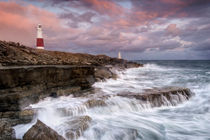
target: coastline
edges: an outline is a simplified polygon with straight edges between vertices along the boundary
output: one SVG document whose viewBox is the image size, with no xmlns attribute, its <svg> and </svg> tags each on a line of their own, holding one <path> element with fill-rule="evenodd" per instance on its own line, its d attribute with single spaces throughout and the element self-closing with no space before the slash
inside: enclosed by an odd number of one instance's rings
<svg viewBox="0 0 210 140">
<path fill-rule="evenodd" d="M 87 54 L 76 54 L 60 52 L 49 51 L 43 50 L 38 50 L 21 45 L 19 43 L 0 41 L 0 52 L 1 56 L 0 61 L 0 115 L 1 119 L 7 122 L 9 126 L 12 126 L 23 123 L 27 123 L 31 121 L 33 117 L 34 113 L 32 110 L 24 110 L 24 108 L 31 104 L 39 102 L 40 100 L 50 96 L 52 97 L 65 96 L 72 94 L 74 96 L 82 96 L 84 92 L 92 90 L 92 85 L 97 81 L 102 81 L 109 78 L 116 78 L 116 74 L 115 74 L 113 69 L 124 69 L 134 67 L 138 67 L 143 66 L 133 62 L 129 62 L 123 59 L 111 58 L 107 56 L 103 55 L 95 56 Z"/>
<path fill-rule="evenodd" d="M 77 115 L 81 111 L 97 107 L 108 107 L 109 105 L 119 105 L 118 101 L 122 100 L 122 103 L 129 103 L 135 107 L 141 108 L 141 106 L 157 107 L 166 106 L 174 106 L 190 99 L 195 94 L 187 88 L 177 87 L 166 87 L 156 88 L 135 93 L 125 91 L 111 95 L 107 94 L 96 94 L 93 84 L 100 81 L 102 82 L 108 79 L 117 79 L 118 77 L 116 71 L 125 71 L 129 68 L 134 68 L 143 67 L 143 65 L 133 62 L 129 62 L 122 59 L 112 58 L 103 55 L 95 56 L 87 54 L 76 54 L 32 49 L 13 42 L 0 42 L 1 47 L 0 52 L 1 56 L 0 61 L 0 115 L 0 128 L 4 134 L 0 138 L 1 139 L 16 139 L 14 128 L 18 130 L 18 125 L 28 124 L 32 125 L 28 131 L 23 135 L 17 138 L 32 139 L 31 135 L 36 135 L 43 138 L 47 137 L 57 139 L 70 139 L 79 138 L 86 129 L 88 128 L 93 116 L 89 116 L 85 115 L 81 116 L 73 116 L 72 120 L 68 123 L 70 128 L 66 134 L 62 137 L 55 131 L 44 123 L 37 119 L 37 123 L 31 122 L 38 113 L 39 108 L 30 108 L 29 105 L 39 103 L 49 97 L 56 100 L 61 96 L 68 98 L 74 98 L 80 100 L 80 98 L 84 98 L 86 100 L 81 102 L 81 108 L 74 110 L 67 110 L 64 108 L 60 108 L 56 109 L 59 113 L 72 116 L 75 110 Z M 136 131 L 132 131 L 132 134 L 137 138 Z M 45 131 L 43 134 L 39 134 L 39 129 Z M 71 126 L 77 127 L 72 129 Z M 51 59 L 55 56 L 55 60 Z M 115 98 L 119 100 L 115 101 Z M 109 103 L 111 99 L 111 104 Z"/>
</svg>

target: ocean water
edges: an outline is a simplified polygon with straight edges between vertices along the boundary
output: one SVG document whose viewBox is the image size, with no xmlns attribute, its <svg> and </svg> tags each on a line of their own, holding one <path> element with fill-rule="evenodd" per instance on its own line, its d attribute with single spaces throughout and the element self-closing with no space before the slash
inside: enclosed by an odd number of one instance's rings
<svg viewBox="0 0 210 140">
<path fill-rule="evenodd" d="M 67 138 L 65 134 L 66 132 L 71 126 L 66 125 L 67 123 L 72 117 L 86 115 L 90 116 L 92 119 L 87 130 L 85 130 L 79 140 L 210 140 L 210 61 L 135 61 L 144 64 L 144 67 L 140 68 L 133 68 L 122 71 L 118 71 L 118 76 L 117 80 L 109 79 L 103 82 L 98 82 L 93 85 L 96 90 L 96 93 L 87 97 L 74 98 L 70 96 L 66 97 L 52 98 L 47 98 L 36 104 L 30 105 L 31 108 L 35 108 L 38 110 L 38 114 L 30 124 L 18 125 L 14 127 L 16 131 L 16 137 L 21 138 L 28 129 L 39 119 L 55 130 L 61 135 Z M 190 88 L 189 89 L 196 94 L 189 100 L 175 106 L 170 105 L 153 108 L 148 104 L 141 104 L 138 100 L 115 96 L 117 93 L 128 92 L 140 93 L 145 89 L 151 89 L 155 87 L 164 87 L 166 86 L 177 86 Z M 103 95 L 109 95 L 110 98 L 105 100 L 107 106 L 101 106 L 89 108 L 84 104 L 88 99 L 96 99 Z M 60 109 L 64 110 L 69 113 L 60 113 Z"/>
</svg>

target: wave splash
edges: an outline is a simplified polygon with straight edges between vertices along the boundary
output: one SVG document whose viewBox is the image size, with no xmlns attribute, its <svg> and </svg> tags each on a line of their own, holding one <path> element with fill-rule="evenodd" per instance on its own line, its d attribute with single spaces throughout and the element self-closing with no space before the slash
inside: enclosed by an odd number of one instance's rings
<svg viewBox="0 0 210 140">
<path fill-rule="evenodd" d="M 82 140 L 148 140 L 195 139 L 207 139 L 210 137 L 209 133 L 210 127 L 209 125 L 210 121 L 208 116 L 210 115 L 209 92 L 210 85 L 206 84 L 207 75 L 198 74 L 194 71 L 189 69 L 168 67 L 155 64 L 147 64 L 142 68 L 133 68 L 122 72 L 118 72 L 119 76 L 117 80 L 110 79 L 104 82 L 99 82 L 94 85 L 95 88 L 100 90 L 100 93 L 96 93 L 97 97 L 74 98 L 70 96 L 66 97 L 60 97 L 55 99 L 51 98 L 47 98 L 39 103 L 30 106 L 31 108 L 38 109 L 38 112 L 33 121 L 29 124 L 15 126 L 16 134 L 17 138 L 22 138 L 23 134 L 36 122 L 37 118 L 55 130 L 61 135 L 68 139 L 66 133 L 69 128 L 67 124 L 73 117 L 84 116 L 89 116 L 92 121 L 88 123 L 89 128 L 80 132 L 82 136 L 77 139 Z M 123 92 L 140 93 L 147 89 L 157 88 L 167 86 L 165 85 L 185 86 L 190 88 L 196 95 L 192 99 L 187 102 L 184 102 L 189 99 L 184 94 L 170 95 L 172 100 L 169 101 L 167 97 L 161 96 L 160 97 L 162 104 L 161 106 L 153 102 L 145 101 L 143 102 L 138 99 L 125 97 L 117 95 Z M 201 81 L 192 79 L 196 74 L 200 77 Z M 180 102 L 184 103 L 176 106 Z"/>
</svg>

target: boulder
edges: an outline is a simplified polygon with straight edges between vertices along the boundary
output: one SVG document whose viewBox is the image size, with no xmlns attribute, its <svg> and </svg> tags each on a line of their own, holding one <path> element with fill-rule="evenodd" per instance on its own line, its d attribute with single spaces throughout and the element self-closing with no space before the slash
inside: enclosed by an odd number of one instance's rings
<svg viewBox="0 0 210 140">
<path fill-rule="evenodd" d="M 23 139 L 24 140 L 65 140 L 64 138 L 55 131 L 49 127 L 39 120 L 36 121 L 38 122 L 34 125 L 24 134 Z"/>
</svg>

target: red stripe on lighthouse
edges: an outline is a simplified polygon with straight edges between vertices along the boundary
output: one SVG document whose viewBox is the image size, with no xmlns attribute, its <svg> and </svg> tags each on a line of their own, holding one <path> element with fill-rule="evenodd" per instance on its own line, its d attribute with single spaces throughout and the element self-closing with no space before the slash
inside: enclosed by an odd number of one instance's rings
<svg viewBox="0 0 210 140">
<path fill-rule="evenodd" d="M 39 47 L 44 47 L 44 42 L 43 38 L 37 38 L 37 42 L 36 46 Z"/>
</svg>

